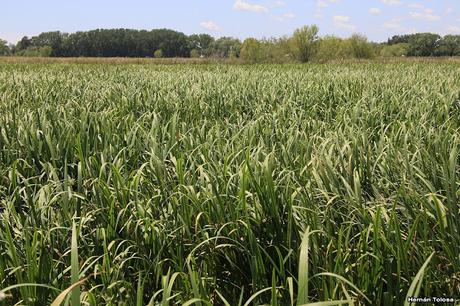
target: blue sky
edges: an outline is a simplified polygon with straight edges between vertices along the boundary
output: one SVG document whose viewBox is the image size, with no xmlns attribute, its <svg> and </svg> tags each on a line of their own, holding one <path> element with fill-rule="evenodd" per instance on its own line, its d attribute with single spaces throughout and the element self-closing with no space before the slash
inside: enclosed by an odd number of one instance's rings
<svg viewBox="0 0 460 306">
<path fill-rule="evenodd" d="M 15 42 L 25 35 L 32 36 L 41 32 L 57 30 L 69 32 L 99 28 L 134 28 L 138 29 L 171 28 L 188 34 L 199 33 L 208 33 L 216 37 L 223 36 L 233 36 L 243 39 L 249 37 L 270 37 L 290 34 L 295 28 L 307 24 L 317 24 L 320 29 L 320 35 L 333 34 L 340 36 L 347 36 L 356 32 L 364 34 L 374 41 L 383 41 L 395 34 L 430 31 L 442 34 L 460 34 L 460 0 L 276 0 L 171 0 L 165 1 L 149 0 L 77 0 L 73 1 L 43 0 L 7 0 L 2 3 L 0 22 L 0 37 L 10 42 Z"/>
</svg>

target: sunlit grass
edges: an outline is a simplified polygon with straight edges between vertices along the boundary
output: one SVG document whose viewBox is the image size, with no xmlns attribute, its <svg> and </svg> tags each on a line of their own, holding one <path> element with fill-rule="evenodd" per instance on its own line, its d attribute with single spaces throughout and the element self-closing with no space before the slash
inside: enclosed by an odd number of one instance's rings
<svg viewBox="0 0 460 306">
<path fill-rule="evenodd" d="M 28 64 L 0 63 L 0 304 L 49 305 L 57 298 L 74 305 L 173 305 L 298 305 L 325 302 L 317 305 L 357 304 L 372 305 L 402 305 L 409 294 L 455 296 L 460 292 L 460 169 L 458 153 L 460 148 L 460 66 L 456 63 L 413 63 L 292 66 L 162 65 Z"/>
</svg>

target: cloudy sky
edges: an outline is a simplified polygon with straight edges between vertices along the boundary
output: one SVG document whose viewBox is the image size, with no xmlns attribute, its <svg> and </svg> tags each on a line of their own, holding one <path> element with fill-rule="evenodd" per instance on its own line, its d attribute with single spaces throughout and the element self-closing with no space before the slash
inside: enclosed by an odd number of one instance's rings
<svg viewBox="0 0 460 306">
<path fill-rule="evenodd" d="M 383 41 L 395 34 L 418 32 L 435 32 L 441 34 L 460 34 L 460 0 L 267 0 L 170 0 L 166 1 L 154 0 L 80 0 L 76 1 L 40 0 L 25 0 L 19 1 L 7 0 L 2 3 L 0 22 L 0 37 L 10 42 L 15 42 L 25 35 L 31 36 L 41 32 L 57 30 L 69 32 L 99 28 L 134 28 L 138 29 L 171 28 L 188 34 L 205 32 L 215 36 L 235 36 L 241 38 L 253 37 L 257 38 L 279 36 L 291 33 L 297 27 L 307 24 L 317 24 L 320 28 L 320 35 L 331 34 L 346 36 L 356 32 L 364 34 L 374 41 Z"/>
</svg>

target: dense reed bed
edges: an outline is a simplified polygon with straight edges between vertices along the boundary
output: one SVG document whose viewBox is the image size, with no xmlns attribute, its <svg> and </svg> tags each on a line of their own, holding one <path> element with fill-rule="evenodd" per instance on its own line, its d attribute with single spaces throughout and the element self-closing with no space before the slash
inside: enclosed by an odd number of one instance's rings
<svg viewBox="0 0 460 306">
<path fill-rule="evenodd" d="M 302 305 L 315 302 L 336 301 L 316 305 L 402 305 L 408 296 L 457 296 L 460 291 L 460 163 L 460 63 L 410 63 L 385 64 L 271 65 L 247 66 L 209 65 L 150 65 L 0 64 L 0 301 L 0 305 L 48 305 L 54 301 L 76 305 Z"/>
</svg>

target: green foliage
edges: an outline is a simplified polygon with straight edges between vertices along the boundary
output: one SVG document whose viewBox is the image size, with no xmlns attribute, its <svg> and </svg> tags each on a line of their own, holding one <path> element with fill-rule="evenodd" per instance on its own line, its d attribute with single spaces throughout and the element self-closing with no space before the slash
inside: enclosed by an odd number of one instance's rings
<svg viewBox="0 0 460 306">
<path fill-rule="evenodd" d="M 162 58 L 163 56 L 163 51 L 160 49 L 156 50 L 154 53 L 154 57 L 157 58 Z"/>
<path fill-rule="evenodd" d="M 437 49 L 435 52 L 435 55 L 440 56 L 460 56 L 460 35 L 446 35 L 439 41 Z"/>
<path fill-rule="evenodd" d="M 16 51 L 19 52 L 26 50 L 32 47 L 37 48 L 44 46 L 50 46 L 52 50 L 50 55 L 62 57 L 70 56 L 77 57 L 83 56 L 92 57 L 152 57 L 152 50 L 161 49 L 165 57 L 188 57 L 190 52 L 186 35 L 180 32 L 166 29 L 157 29 L 149 31 L 141 30 L 142 31 L 127 29 L 99 29 L 83 32 L 78 32 L 70 34 L 58 32 L 46 32 L 31 38 L 25 37 L 16 45 Z"/>
<path fill-rule="evenodd" d="M 74 219 L 72 227 L 71 250 L 71 279 L 72 285 L 78 284 L 79 280 L 79 273 L 80 271 L 78 257 L 78 236 L 77 225 Z M 71 296 L 72 302 L 72 306 L 80 306 L 80 287 L 77 285 L 72 291 Z"/>
<path fill-rule="evenodd" d="M 315 56 L 315 59 L 320 62 L 325 62 L 331 60 L 340 60 L 352 58 L 353 56 L 351 49 L 351 45 L 349 40 L 340 38 L 335 36 L 325 36 L 319 40 L 318 45 L 318 50 Z"/>
<path fill-rule="evenodd" d="M 367 38 L 363 35 L 359 34 L 354 34 L 347 40 L 349 40 L 351 51 L 353 55 L 354 58 L 361 59 L 366 59 L 371 58 L 374 56 L 372 44 L 368 42 Z"/>
<path fill-rule="evenodd" d="M 0 305 L 44 305 L 81 299 L 81 305 L 295 305 L 303 303 L 373 305 L 403 305 L 407 294 L 455 296 L 460 290 L 460 214 L 460 163 L 459 64 L 409 63 L 398 64 L 255 65 L 204 65 L 12 64 L 0 63 L 0 296 Z"/>
<path fill-rule="evenodd" d="M 439 44 L 441 38 L 439 35 L 430 33 L 418 33 L 409 36 L 408 41 L 410 46 L 408 52 L 408 56 L 433 56 L 436 54 L 436 50 Z"/>
<path fill-rule="evenodd" d="M 207 34 L 193 34 L 195 35 L 190 35 L 188 38 L 188 42 L 190 50 L 194 50 L 198 51 L 199 55 L 209 56 L 211 51 L 211 47 L 215 39 L 211 36 Z"/>
<path fill-rule="evenodd" d="M 28 49 L 29 47 L 33 47 L 32 44 L 31 40 L 26 36 L 25 36 L 16 44 L 15 49 L 17 51 L 22 51 Z"/>
<path fill-rule="evenodd" d="M 315 24 L 310 26 L 305 26 L 294 31 L 292 39 L 293 39 L 294 48 L 297 59 L 302 63 L 308 62 L 314 55 L 316 50 L 318 37 L 319 28 Z"/>
<path fill-rule="evenodd" d="M 412 56 L 460 56 L 460 35 L 447 35 L 443 37 L 432 33 L 414 33 L 416 34 L 401 35 L 397 35 L 388 40 L 388 46 L 405 43 L 408 46 L 407 55 Z"/>
<path fill-rule="evenodd" d="M 53 32 L 45 32 L 33 37 L 24 37 L 11 49 L 4 43 L 0 43 L 0 55 L 12 54 L 26 56 L 79 57 L 152 57 L 152 51 L 161 49 L 164 57 L 170 58 L 187 57 L 239 58 L 243 45 L 239 39 L 231 37 L 222 37 L 217 39 L 207 34 L 195 34 L 188 36 L 182 33 L 167 29 L 145 30 L 117 29 L 98 29 L 89 31 L 68 34 L 57 31 Z M 347 59 L 368 59 L 375 56 L 392 57 L 405 55 L 410 56 L 460 56 L 460 35 L 447 35 L 443 37 L 436 34 L 424 33 L 392 36 L 385 45 L 369 42 L 365 36 L 359 34 L 355 34 L 348 38 L 340 38 L 333 36 L 318 37 L 318 29 L 316 25 L 300 27 L 290 36 L 250 41 L 243 61 L 249 63 L 288 63 L 313 61 L 322 62 Z"/>
<path fill-rule="evenodd" d="M 210 47 L 210 55 L 215 57 L 224 58 L 239 57 L 242 45 L 239 39 L 234 38 L 230 37 L 222 37 L 212 42 L 212 43 Z"/>
<path fill-rule="evenodd" d="M 408 34 L 404 35 L 395 35 L 387 40 L 387 45 L 391 45 L 403 43 L 409 43 L 409 38 L 414 34 Z"/>
<path fill-rule="evenodd" d="M 380 52 L 380 56 L 385 57 L 399 57 L 406 56 L 410 47 L 411 46 L 407 43 L 399 43 L 397 44 L 384 46 L 381 50 Z"/>
<path fill-rule="evenodd" d="M 320 62 L 326 62 L 332 60 L 357 59 L 366 59 L 373 58 L 379 49 L 378 45 L 370 43 L 365 36 L 359 34 L 355 34 L 348 38 L 345 39 L 334 36 L 326 36 L 320 39 L 318 43 L 318 48 L 315 57 L 316 60 Z"/>
<path fill-rule="evenodd" d="M 1 39 L 0 40 L 0 56 L 10 55 L 10 49 L 7 43 L 8 42 Z"/>
<path fill-rule="evenodd" d="M 32 46 L 40 48 L 43 47 L 49 47 L 48 56 L 58 56 L 64 53 L 63 46 L 63 41 L 67 38 L 68 34 L 62 33 L 58 31 L 53 32 L 46 32 L 42 33 L 35 37 L 31 37 L 30 43 Z"/>
<path fill-rule="evenodd" d="M 262 62 L 264 54 L 263 53 L 262 44 L 256 39 L 252 38 L 248 38 L 243 42 L 240 54 L 240 57 L 244 62 L 249 63 L 258 63 Z"/>
<path fill-rule="evenodd" d="M 29 47 L 26 49 L 18 52 L 14 55 L 29 57 L 50 57 L 52 53 L 52 48 L 49 46 L 43 46 L 39 47 Z"/>
<path fill-rule="evenodd" d="M 193 58 L 198 58 L 202 55 L 200 55 L 200 51 L 199 51 L 196 49 L 192 49 L 190 52 L 190 57 Z"/>
<path fill-rule="evenodd" d="M 296 60 L 295 52 L 292 37 L 281 37 L 279 38 L 265 39 L 261 41 L 264 52 L 263 52 L 265 60 L 268 62 L 277 63 L 284 63 L 295 62 Z"/>
</svg>

